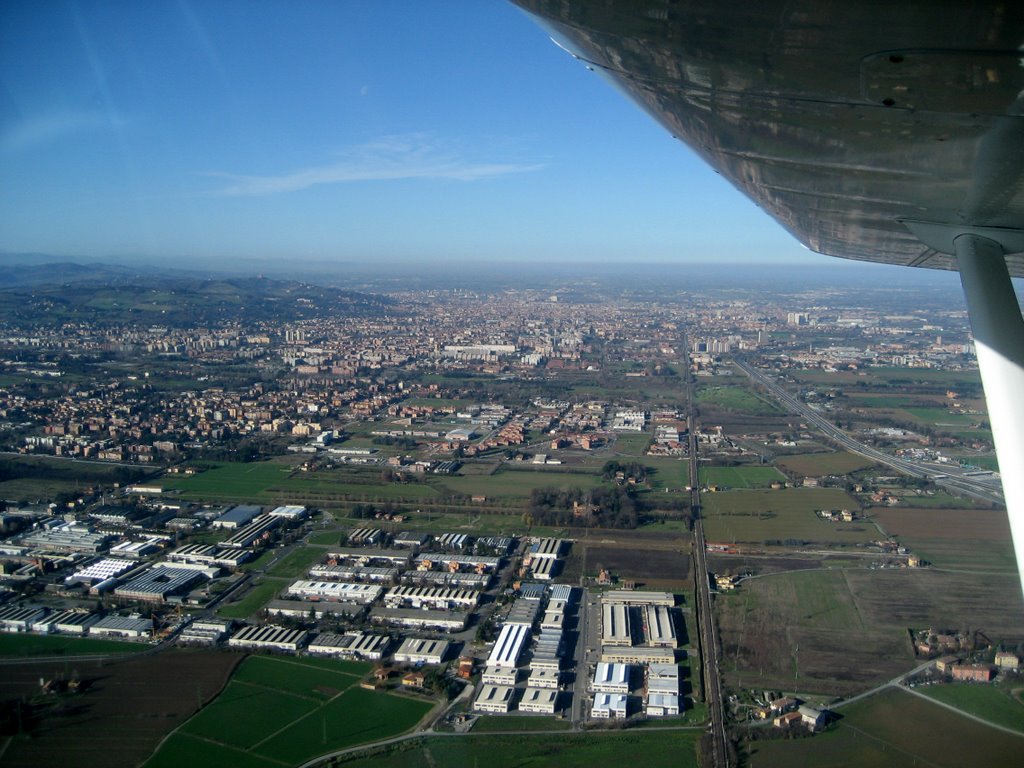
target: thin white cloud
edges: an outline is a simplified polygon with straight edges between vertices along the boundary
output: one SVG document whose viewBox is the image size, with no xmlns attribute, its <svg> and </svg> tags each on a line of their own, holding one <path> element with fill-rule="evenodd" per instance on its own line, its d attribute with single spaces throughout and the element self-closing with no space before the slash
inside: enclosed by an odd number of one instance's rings
<svg viewBox="0 0 1024 768">
<path fill-rule="evenodd" d="M 340 158 L 323 164 L 273 176 L 257 176 L 218 172 L 208 174 L 225 180 L 225 185 L 213 193 L 224 196 L 258 196 L 294 192 L 321 185 L 376 181 L 422 179 L 472 181 L 534 171 L 543 168 L 542 164 L 487 162 L 466 159 L 419 137 L 390 137 L 353 148 L 340 154 Z"/>
<path fill-rule="evenodd" d="M 26 119 L 16 123 L 7 128 L 0 137 L 0 150 L 4 153 L 13 153 L 27 151 L 50 144 L 81 133 L 109 128 L 112 122 L 109 116 L 100 111 L 59 111 Z"/>
</svg>

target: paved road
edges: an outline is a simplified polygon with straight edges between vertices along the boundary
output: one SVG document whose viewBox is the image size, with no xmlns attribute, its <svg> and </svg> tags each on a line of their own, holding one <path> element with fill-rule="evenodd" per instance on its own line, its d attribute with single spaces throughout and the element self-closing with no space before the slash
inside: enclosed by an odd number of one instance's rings
<svg viewBox="0 0 1024 768">
<path fill-rule="evenodd" d="M 798 399 L 765 373 L 742 360 L 734 358 L 736 366 L 753 380 L 764 387 L 777 399 L 793 412 L 804 418 L 823 432 L 831 440 L 846 449 L 908 475 L 928 479 L 938 484 L 985 501 L 1000 504 L 1005 502 L 993 475 L 980 479 L 955 474 L 959 469 L 944 468 L 940 471 L 930 466 L 896 457 L 859 442 L 837 427 L 826 417 Z"/>
<path fill-rule="evenodd" d="M 699 627 L 698 631 L 704 672 L 703 692 L 709 711 L 715 768 L 731 768 L 730 752 L 725 729 L 725 716 L 720 673 L 718 665 L 720 650 L 716 635 L 711 604 L 710 583 L 706 559 L 706 542 L 704 536 L 699 491 L 696 432 L 693 414 L 694 397 L 689 362 L 687 357 L 686 374 L 687 425 L 689 436 L 689 469 L 691 493 L 691 505 L 695 516 L 693 545 L 695 570 L 694 577 L 696 583 L 698 603 L 696 607 Z M 685 337 L 681 345 L 681 349 L 690 349 Z"/>
</svg>

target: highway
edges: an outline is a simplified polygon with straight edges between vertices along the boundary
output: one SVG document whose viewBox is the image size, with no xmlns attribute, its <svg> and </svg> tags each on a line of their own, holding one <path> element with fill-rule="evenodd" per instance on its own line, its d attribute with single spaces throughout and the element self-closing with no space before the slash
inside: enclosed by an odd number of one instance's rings
<svg viewBox="0 0 1024 768">
<path fill-rule="evenodd" d="M 740 359 L 733 358 L 734 364 L 751 379 L 765 388 L 791 411 L 801 416 L 820 430 L 832 441 L 843 448 L 913 477 L 925 478 L 939 485 L 984 501 L 1000 504 L 1004 503 L 998 479 L 991 475 L 984 478 L 976 478 L 963 475 L 958 468 L 948 467 L 936 468 L 893 456 L 859 442 L 837 427 L 825 416 L 801 401 L 789 392 L 770 376 Z"/>
<path fill-rule="evenodd" d="M 714 768 L 731 768 L 730 750 L 725 728 L 725 716 L 719 668 L 720 649 L 716 635 L 711 600 L 710 582 L 706 560 L 706 544 L 703 529 L 699 490 L 696 431 L 693 416 L 693 394 L 692 379 L 687 361 L 686 384 L 687 420 L 689 455 L 689 481 L 694 523 L 693 551 L 694 555 L 694 579 L 696 584 L 699 643 L 703 665 L 703 695 L 709 711 Z M 685 339 L 680 348 L 690 349 Z"/>
</svg>

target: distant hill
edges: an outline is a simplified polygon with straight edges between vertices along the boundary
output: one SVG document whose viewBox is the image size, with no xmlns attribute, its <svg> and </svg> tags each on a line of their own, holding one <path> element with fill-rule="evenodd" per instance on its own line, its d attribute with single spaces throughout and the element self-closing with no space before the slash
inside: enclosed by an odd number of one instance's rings
<svg viewBox="0 0 1024 768">
<path fill-rule="evenodd" d="M 175 276 L 111 265 L 62 263 L 0 265 L 0 318 L 43 325 L 76 320 L 114 324 L 145 323 L 173 326 L 193 325 L 236 319 L 285 322 L 324 316 L 371 316 L 392 310 L 391 299 L 373 294 L 291 281 L 252 277 L 209 279 Z"/>
</svg>

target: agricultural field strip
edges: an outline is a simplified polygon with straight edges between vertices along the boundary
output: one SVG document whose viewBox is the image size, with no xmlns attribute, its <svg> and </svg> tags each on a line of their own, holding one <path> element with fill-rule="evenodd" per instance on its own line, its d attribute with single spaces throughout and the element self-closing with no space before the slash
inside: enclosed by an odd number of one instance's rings
<svg viewBox="0 0 1024 768">
<path fill-rule="evenodd" d="M 256 742 L 250 746 L 249 751 L 255 751 L 262 745 L 282 733 L 290 729 L 302 721 L 316 714 L 342 696 L 349 688 L 340 691 L 329 699 L 319 702 L 317 708 L 287 723 L 277 730 L 272 732 L 262 739 Z"/>
<path fill-rule="evenodd" d="M 278 760 L 264 755 L 255 755 L 248 749 L 236 746 L 216 740 L 212 738 L 181 730 L 182 725 L 178 727 L 166 737 L 160 744 L 151 759 L 163 746 L 168 741 L 173 737 L 191 739 L 223 749 L 227 749 L 238 753 L 247 757 L 253 757 L 286 767 L 291 768 L 292 764 L 287 762 Z"/>
<path fill-rule="evenodd" d="M 963 716 L 1005 732 L 1014 735 L 1024 738 L 1024 730 L 994 722 L 991 720 L 936 697 L 915 689 L 905 688 L 900 687 L 902 690 L 920 697 L 935 704 L 946 708 Z M 1024 708 L 1023 706 L 1021 711 L 1022 719 L 1022 727 L 1024 727 Z"/>
</svg>

